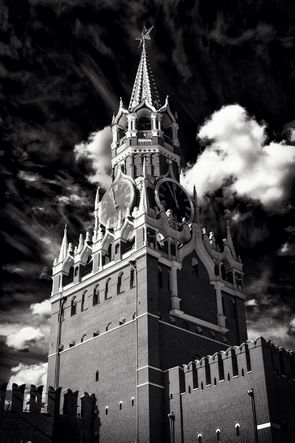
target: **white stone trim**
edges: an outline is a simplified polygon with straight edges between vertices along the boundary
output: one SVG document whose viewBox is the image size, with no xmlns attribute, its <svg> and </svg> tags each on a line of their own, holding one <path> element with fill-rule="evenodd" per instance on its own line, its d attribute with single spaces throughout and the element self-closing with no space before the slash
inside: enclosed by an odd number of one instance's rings
<svg viewBox="0 0 295 443">
<path fill-rule="evenodd" d="M 205 340 L 209 340 L 220 344 L 224 346 L 226 345 L 225 343 L 221 342 L 220 341 L 203 335 L 196 333 L 192 331 L 187 330 L 175 325 L 165 322 L 161 320 L 159 320 L 159 323 L 161 323 L 167 326 L 172 327 L 184 332 L 200 337 L 204 339 Z"/>
<path fill-rule="evenodd" d="M 219 280 L 211 280 L 210 283 L 211 284 L 216 288 L 219 288 L 225 292 L 229 294 L 240 298 L 243 300 L 247 299 L 246 298 L 246 295 L 244 294 L 238 289 L 233 286 L 230 286 L 224 282 Z"/>
<path fill-rule="evenodd" d="M 164 386 L 160 385 L 150 382 L 147 382 L 137 385 L 137 388 L 142 387 L 148 385 L 154 386 L 159 388 L 164 389 Z"/>
<path fill-rule="evenodd" d="M 104 266 L 102 270 L 98 270 L 95 274 L 92 273 L 84 277 L 84 279 L 75 283 L 71 283 L 63 288 L 63 290 L 51 296 L 50 300 L 52 303 L 60 299 L 60 298 L 69 296 L 74 293 L 78 289 L 82 289 L 86 288 L 90 284 L 94 283 L 99 279 L 104 278 L 113 273 L 128 265 L 130 259 L 134 260 L 146 254 L 148 254 L 158 258 L 159 262 L 169 267 L 173 265 L 179 269 L 181 269 L 181 264 L 175 260 L 171 261 L 161 255 L 161 253 L 145 245 L 136 251 L 130 251 L 123 256 L 122 260 L 115 262 L 113 261 Z"/>
<path fill-rule="evenodd" d="M 170 311 L 170 315 L 180 318 L 184 320 L 189 321 L 200 326 L 202 326 L 220 333 L 224 334 L 229 331 L 228 329 L 219 325 L 214 324 L 196 317 L 186 314 L 182 311 L 175 309 L 174 309 Z"/>
<path fill-rule="evenodd" d="M 263 430 L 261 429 L 271 428 L 271 427 L 276 429 L 280 429 L 280 425 L 275 423 L 268 422 L 266 423 L 262 423 L 264 424 L 257 425 L 257 430 Z"/>
<path fill-rule="evenodd" d="M 163 372 L 161 369 L 150 365 L 147 365 L 143 366 L 137 369 L 137 371 L 138 371 L 148 368 L 161 372 Z"/>
</svg>

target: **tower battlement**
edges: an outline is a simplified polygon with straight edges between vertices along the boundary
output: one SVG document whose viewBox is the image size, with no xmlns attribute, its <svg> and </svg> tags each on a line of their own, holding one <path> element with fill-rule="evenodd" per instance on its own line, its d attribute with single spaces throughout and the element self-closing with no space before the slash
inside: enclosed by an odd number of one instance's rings
<svg viewBox="0 0 295 443">
<path fill-rule="evenodd" d="M 215 354 L 202 357 L 200 360 L 194 360 L 182 367 L 169 369 L 171 376 L 170 391 L 173 390 L 173 385 L 175 382 L 175 373 L 179 374 L 178 386 L 181 394 L 191 394 L 193 390 L 201 390 L 215 386 L 220 382 L 226 381 L 229 382 L 234 378 L 245 377 L 257 368 L 257 362 L 259 358 L 264 362 L 274 375 L 282 377 L 288 380 L 295 380 L 295 353 L 275 345 L 270 341 L 266 341 L 264 338 L 260 337 L 255 340 L 248 340 L 239 346 L 231 346 L 227 350 L 216 352 Z"/>
<path fill-rule="evenodd" d="M 18 442 L 23 441 L 32 441 L 37 443 L 54 442 L 64 442 L 78 443 L 83 436 L 83 442 L 94 443 L 99 435 L 100 422 L 96 402 L 96 398 L 94 394 L 83 393 L 78 402 L 79 391 L 74 392 L 68 388 L 61 397 L 61 388 L 56 389 L 49 387 L 47 393 L 45 402 L 43 402 L 43 386 L 36 387 L 32 384 L 26 392 L 26 384 L 20 385 L 13 383 L 11 393 L 7 390 L 7 384 L 0 385 L 0 441 L 6 441 L 8 435 L 13 435 L 13 439 L 8 441 Z"/>
</svg>

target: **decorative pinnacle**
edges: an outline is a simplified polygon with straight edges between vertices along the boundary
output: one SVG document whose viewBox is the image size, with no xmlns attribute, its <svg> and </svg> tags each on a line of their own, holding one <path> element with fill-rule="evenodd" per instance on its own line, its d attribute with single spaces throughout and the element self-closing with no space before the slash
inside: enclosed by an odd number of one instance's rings
<svg viewBox="0 0 295 443">
<path fill-rule="evenodd" d="M 142 33 L 137 37 L 136 38 L 135 40 L 139 40 L 139 47 L 141 47 L 141 45 L 145 45 L 145 41 L 147 40 L 151 40 L 150 34 L 153 28 L 153 26 L 147 29 L 144 25 Z"/>
<path fill-rule="evenodd" d="M 95 209 L 97 212 L 98 208 L 98 205 L 100 201 L 100 187 L 98 186 L 97 188 L 95 200 Z"/>
<path fill-rule="evenodd" d="M 66 257 L 68 251 L 68 247 L 67 230 L 67 224 L 65 224 L 64 231 L 63 239 L 61 245 L 60 251 L 58 259 L 58 263 L 62 262 Z"/>
</svg>

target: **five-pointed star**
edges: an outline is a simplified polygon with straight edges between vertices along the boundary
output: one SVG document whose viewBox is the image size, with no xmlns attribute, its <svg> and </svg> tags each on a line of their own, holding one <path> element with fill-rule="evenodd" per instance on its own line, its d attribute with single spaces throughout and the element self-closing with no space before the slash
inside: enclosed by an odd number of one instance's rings
<svg viewBox="0 0 295 443">
<path fill-rule="evenodd" d="M 150 34 L 153 28 L 153 26 L 151 26 L 148 30 L 144 25 L 143 30 L 143 32 L 135 39 L 140 41 L 139 46 L 145 42 L 145 40 L 151 40 Z"/>
</svg>

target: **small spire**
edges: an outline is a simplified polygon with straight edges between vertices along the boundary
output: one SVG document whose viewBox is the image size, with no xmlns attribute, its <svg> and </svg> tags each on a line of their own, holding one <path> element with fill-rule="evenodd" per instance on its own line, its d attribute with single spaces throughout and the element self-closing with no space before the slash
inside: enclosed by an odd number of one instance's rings
<svg viewBox="0 0 295 443">
<path fill-rule="evenodd" d="M 98 207 L 100 200 L 100 187 L 98 186 L 96 191 L 95 204 L 95 211 L 99 210 L 98 209 Z"/>
<path fill-rule="evenodd" d="M 60 251 L 58 259 L 58 263 L 62 262 L 66 257 L 67 256 L 68 248 L 67 228 L 67 224 L 65 224 L 64 231 L 63 239 L 61 245 Z"/>
<path fill-rule="evenodd" d="M 69 243 L 68 246 L 68 252 L 67 250 L 68 254 L 72 254 L 73 250 L 73 246 L 72 243 Z"/>
<path fill-rule="evenodd" d="M 194 220 L 192 220 L 196 223 L 198 223 L 198 202 L 197 193 L 195 185 L 193 187 L 193 196 L 194 212 Z"/>
<path fill-rule="evenodd" d="M 146 189 L 146 185 L 145 180 L 143 180 L 142 185 L 142 187 L 140 199 L 138 211 L 138 215 L 140 215 L 144 213 L 147 213 L 148 207 L 147 193 Z"/>
<path fill-rule="evenodd" d="M 123 109 L 122 108 L 124 107 L 123 102 L 122 96 L 121 98 L 120 96 L 119 108 Z"/>
<path fill-rule="evenodd" d="M 236 259 L 237 259 L 237 257 L 231 234 L 230 224 L 231 218 L 231 213 L 229 210 L 225 210 L 226 229 L 226 237 L 225 242 L 230 249 L 233 257 Z"/>
<path fill-rule="evenodd" d="M 82 234 L 80 234 L 79 238 L 79 242 L 77 250 L 78 254 L 79 253 L 82 251 L 84 244 L 84 239 Z"/>
<path fill-rule="evenodd" d="M 85 242 L 86 244 L 91 242 L 90 232 L 88 230 L 86 233 L 86 237 Z"/>
</svg>

